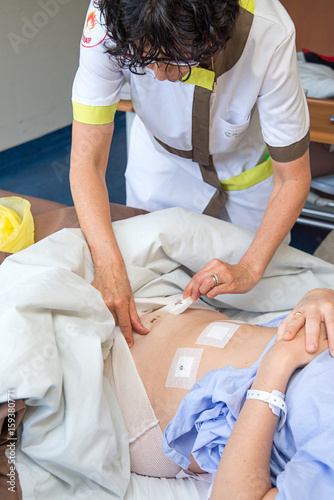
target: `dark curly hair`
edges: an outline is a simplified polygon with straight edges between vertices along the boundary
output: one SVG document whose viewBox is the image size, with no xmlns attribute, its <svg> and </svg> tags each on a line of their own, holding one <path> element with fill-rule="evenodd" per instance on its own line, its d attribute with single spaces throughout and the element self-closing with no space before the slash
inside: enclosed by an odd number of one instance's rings
<svg viewBox="0 0 334 500">
<path fill-rule="evenodd" d="M 108 32 L 108 39 L 111 43 L 106 42 L 105 46 L 108 53 L 117 58 L 121 67 L 128 67 L 132 72 L 137 74 L 139 69 L 143 70 L 147 65 L 158 60 L 168 65 L 171 61 L 175 63 L 188 64 L 190 70 L 189 59 L 199 63 L 210 57 L 232 37 L 239 9 L 238 0 L 98 0 L 96 3 L 103 14 Z"/>
</svg>

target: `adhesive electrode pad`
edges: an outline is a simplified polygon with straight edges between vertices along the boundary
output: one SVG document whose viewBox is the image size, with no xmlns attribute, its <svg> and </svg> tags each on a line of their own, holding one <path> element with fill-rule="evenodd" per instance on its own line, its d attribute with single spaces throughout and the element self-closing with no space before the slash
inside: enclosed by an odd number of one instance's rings
<svg viewBox="0 0 334 500">
<path fill-rule="evenodd" d="M 181 296 L 175 298 L 175 300 L 171 303 L 160 309 L 160 311 L 163 311 L 171 313 L 175 315 L 177 315 L 183 313 L 194 301 L 189 296 L 187 299 L 183 299 L 182 295 L 179 295 Z"/>
<path fill-rule="evenodd" d="M 224 348 L 229 341 L 241 325 L 221 321 L 217 321 L 209 324 L 201 333 L 195 342 L 196 344 L 205 345 L 221 348 Z"/>
<path fill-rule="evenodd" d="M 175 354 L 168 374 L 165 386 L 166 387 L 189 389 L 196 383 L 196 378 L 202 355 L 204 350 L 195 348 L 178 348 Z"/>
</svg>

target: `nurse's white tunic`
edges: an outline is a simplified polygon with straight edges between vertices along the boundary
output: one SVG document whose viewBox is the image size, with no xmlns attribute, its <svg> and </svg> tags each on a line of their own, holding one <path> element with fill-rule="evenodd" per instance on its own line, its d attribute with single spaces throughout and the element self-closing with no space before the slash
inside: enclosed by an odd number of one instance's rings
<svg viewBox="0 0 334 500">
<path fill-rule="evenodd" d="M 309 120 L 307 104 L 297 71 L 294 25 L 278 0 L 241 0 L 235 33 L 222 51 L 214 66 L 214 71 L 198 68 L 192 69 L 189 80 L 174 82 L 157 80 L 149 68 L 144 75 L 136 75 L 120 67 L 104 50 L 108 39 L 97 4 L 92 0 L 88 11 L 81 45 L 80 64 L 74 81 L 72 97 L 75 121 L 92 124 L 112 123 L 123 83 L 129 82 L 131 90 L 131 98 L 136 117 L 132 128 L 126 177 L 127 204 L 151 211 L 173 206 L 180 206 L 226 219 L 236 224 L 256 231 L 262 219 L 273 185 L 272 166 L 269 158 L 264 154 L 266 146 L 271 158 L 279 162 L 290 162 L 302 156 L 309 145 Z"/>
</svg>

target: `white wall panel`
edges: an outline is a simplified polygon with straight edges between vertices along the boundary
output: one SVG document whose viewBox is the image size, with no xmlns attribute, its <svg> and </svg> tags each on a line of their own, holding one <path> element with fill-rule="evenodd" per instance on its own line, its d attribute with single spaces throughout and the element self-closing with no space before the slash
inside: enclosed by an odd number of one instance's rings
<svg viewBox="0 0 334 500">
<path fill-rule="evenodd" d="M 71 99 L 71 91 L 72 83 L 78 64 L 80 40 L 89 0 L 0 0 L 0 151 L 38 137 L 70 124 L 72 120 Z"/>
</svg>

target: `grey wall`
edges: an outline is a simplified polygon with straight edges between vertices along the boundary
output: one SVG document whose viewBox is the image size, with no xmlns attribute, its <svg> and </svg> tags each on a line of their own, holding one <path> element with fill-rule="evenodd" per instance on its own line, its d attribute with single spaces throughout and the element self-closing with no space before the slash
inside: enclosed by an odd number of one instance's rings
<svg viewBox="0 0 334 500">
<path fill-rule="evenodd" d="M 0 0 L 0 151 L 38 137 L 70 124 L 72 120 L 71 97 L 71 86 L 78 64 L 80 40 L 89 0 Z"/>
</svg>

